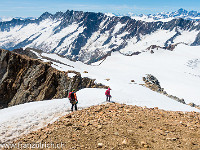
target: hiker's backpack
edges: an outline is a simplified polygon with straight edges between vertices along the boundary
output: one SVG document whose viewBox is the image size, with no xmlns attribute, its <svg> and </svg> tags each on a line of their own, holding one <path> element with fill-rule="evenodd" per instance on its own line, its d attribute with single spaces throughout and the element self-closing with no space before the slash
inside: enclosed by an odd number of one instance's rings
<svg viewBox="0 0 200 150">
<path fill-rule="evenodd" d="M 73 101 L 75 98 L 74 92 L 72 92 L 70 96 L 70 97 Z"/>
<path fill-rule="evenodd" d="M 71 104 L 77 104 L 78 102 L 77 98 L 75 94 L 75 92 L 70 92 L 68 97 L 70 101 Z"/>
</svg>

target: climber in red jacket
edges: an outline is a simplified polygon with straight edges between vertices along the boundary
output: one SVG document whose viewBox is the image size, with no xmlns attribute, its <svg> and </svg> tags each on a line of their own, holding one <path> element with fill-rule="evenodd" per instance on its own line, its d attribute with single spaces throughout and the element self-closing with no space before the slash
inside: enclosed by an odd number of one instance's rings
<svg viewBox="0 0 200 150">
<path fill-rule="evenodd" d="M 106 101 L 109 101 L 110 102 L 111 95 L 110 94 L 110 90 L 112 89 L 108 88 L 105 93 L 106 97 Z"/>
</svg>

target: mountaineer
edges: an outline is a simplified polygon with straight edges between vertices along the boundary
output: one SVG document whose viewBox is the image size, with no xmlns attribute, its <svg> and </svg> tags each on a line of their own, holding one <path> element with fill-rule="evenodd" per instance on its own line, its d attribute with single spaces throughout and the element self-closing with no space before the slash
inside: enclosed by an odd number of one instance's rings
<svg viewBox="0 0 200 150">
<path fill-rule="evenodd" d="M 70 92 L 68 97 L 71 104 L 72 104 L 71 111 L 73 111 L 73 107 L 75 106 L 75 110 L 77 110 L 77 104 L 78 102 L 77 97 L 75 91 L 75 89 L 73 89 L 72 92 Z"/>
<path fill-rule="evenodd" d="M 110 90 L 112 89 L 108 88 L 105 93 L 106 97 L 106 101 L 109 101 L 110 102 L 111 95 L 110 94 Z"/>
</svg>

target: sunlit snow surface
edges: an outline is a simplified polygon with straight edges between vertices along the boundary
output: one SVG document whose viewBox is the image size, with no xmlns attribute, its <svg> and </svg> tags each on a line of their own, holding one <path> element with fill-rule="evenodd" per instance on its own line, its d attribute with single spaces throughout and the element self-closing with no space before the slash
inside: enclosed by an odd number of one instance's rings
<svg viewBox="0 0 200 150">
<path fill-rule="evenodd" d="M 41 55 L 57 60 L 56 62 L 53 62 L 52 66 L 62 71 L 73 70 L 80 72 L 83 77 L 89 77 L 96 80 L 97 83 L 102 83 L 111 87 L 112 101 L 125 104 L 152 107 L 157 107 L 164 110 L 181 111 L 199 111 L 198 109 L 185 105 L 140 85 L 143 84 L 142 77 L 148 74 L 152 74 L 159 80 L 162 87 L 170 94 L 185 99 L 186 103 L 192 102 L 200 106 L 200 94 L 199 90 L 200 84 L 200 58 L 199 47 L 194 47 L 183 45 L 178 45 L 173 52 L 161 49 L 154 50 L 154 54 L 146 52 L 136 56 L 125 56 L 117 52 L 112 53 L 105 61 L 95 63 L 91 65 L 87 65 L 80 62 L 73 62 L 67 59 L 62 58 L 55 54 L 50 54 L 44 53 Z M 5 142 L 24 134 L 42 127 L 54 121 L 63 115 L 69 112 L 71 106 L 68 99 L 64 98 L 65 99 L 50 100 L 38 102 L 33 102 L 12 107 L 0 110 L 0 130 L 1 142 Z M 80 108 L 88 107 L 94 105 L 105 103 L 105 89 L 83 89 L 77 92 L 77 96 L 79 101 L 78 106 Z M 69 74 L 70 78 L 75 74 Z M 135 80 L 134 84 L 131 80 Z M 85 71 L 89 73 L 82 73 Z M 109 81 L 105 79 L 110 79 Z"/>
<path fill-rule="evenodd" d="M 164 50 L 162 49 L 154 50 L 154 54 L 147 52 L 140 54 L 136 56 L 126 56 L 122 55 L 118 52 L 115 52 L 98 66 L 99 62 L 95 63 L 91 65 L 86 65 L 80 62 L 75 63 L 60 57 L 55 54 L 49 54 L 43 53 L 43 56 L 52 58 L 74 67 L 74 68 L 57 63 L 54 63 L 53 66 L 58 69 L 63 71 L 70 70 L 75 70 L 82 73 L 82 76 L 86 76 L 91 78 L 96 79 L 96 82 L 101 83 L 108 85 L 115 90 L 123 91 L 129 93 L 127 97 L 132 98 L 136 97 L 139 93 L 134 92 L 136 89 L 141 88 L 152 93 L 155 93 L 141 86 L 138 84 L 143 84 L 142 78 L 147 74 L 152 74 L 159 80 L 161 85 L 165 90 L 169 94 L 185 99 L 186 103 L 194 102 L 196 104 L 200 105 L 200 94 L 199 90 L 200 84 L 200 71 L 199 67 L 200 63 L 200 51 L 199 47 L 191 46 L 180 44 L 172 51 Z M 135 79 L 135 84 L 130 82 Z M 88 73 L 83 73 L 84 71 L 88 71 Z M 111 79 L 108 81 L 104 79 Z M 140 96 L 145 97 L 144 94 Z M 167 106 L 165 109 L 169 108 Z"/>
</svg>

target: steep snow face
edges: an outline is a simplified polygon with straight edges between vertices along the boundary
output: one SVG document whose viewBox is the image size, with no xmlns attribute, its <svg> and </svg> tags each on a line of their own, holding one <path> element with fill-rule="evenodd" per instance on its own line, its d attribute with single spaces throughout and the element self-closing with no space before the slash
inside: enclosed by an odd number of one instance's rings
<svg viewBox="0 0 200 150">
<path fill-rule="evenodd" d="M 181 43 L 182 42 L 187 44 L 190 45 L 194 42 L 194 40 L 197 36 L 198 32 L 194 31 L 180 31 L 180 34 L 182 35 L 177 36 L 174 40 L 173 42 L 176 43 Z"/>
<path fill-rule="evenodd" d="M 35 47 L 40 47 L 44 50 L 50 50 L 42 43 L 45 41 L 53 35 L 53 30 L 59 23 L 59 21 L 53 21 L 49 19 L 45 19 L 47 20 L 41 21 L 39 25 L 35 23 L 32 23 L 25 26 L 21 25 L 11 28 L 9 32 L 7 31 L 0 32 L 0 46 L 3 47 L 13 47 L 13 48 L 17 45 L 29 44 L 29 43 L 33 44 L 30 46 Z M 35 42 L 32 42 L 33 41 Z"/>
<path fill-rule="evenodd" d="M 83 32 L 84 28 L 79 26 L 78 24 L 74 23 L 66 28 L 62 29 L 60 32 L 56 33 L 54 33 L 55 26 L 56 28 L 60 23 L 59 21 L 52 25 L 51 24 L 51 28 L 44 27 L 42 33 L 38 31 L 38 34 L 37 34 L 29 40 L 31 40 L 40 34 L 40 35 L 38 38 L 28 45 L 25 47 L 30 47 L 39 48 L 46 51 L 54 50 L 55 53 L 62 54 L 64 50 L 65 51 L 67 50 L 68 53 L 70 53 L 72 48 L 71 45 L 78 35 Z M 63 38 L 67 35 L 69 36 L 64 39 L 63 41 Z M 62 44 L 58 44 L 61 42 L 62 40 Z"/>
<path fill-rule="evenodd" d="M 140 35 L 141 40 L 139 41 L 138 41 L 135 39 L 131 39 L 126 42 L 128 43 L 126 47 L 120 50 L 123 54 L 131 54 L 138 51 L 139 52 L 146 51 L 146 48 L 150 47 L 153 44 L 161 47 L 165 47 L 166 43 L 166 41 L 172 37 L 176 34 L 175 30 L 171 31 L 167 30 L 159 30 L 157 31 L 152 33 L 148 35 Z M 190 40 L 192 40 L 191 38 Z M 184 37 L 183 38 L 184 40 Z M 193 39 L 194 41 L 194 38 Z"/>
<path fill-rule="evenodd" d="M 86 62 L 96 53 L 101 56 L 102 56 L 102 53 L 105 54 L 113 49 L 117 48 L 118 46 L 122 44 L 124 40 L 121 38 L 124 37 L 127 33 L 128 35 L 128 32 L 124 34 L 125 33 L 119 34 L 117 34 L 122 28 L 126 26 L 126 24 L 123 24 L 119 22 L 112 28 L 108 31 L 105 31 L 105 33 L 102 33 L 102 30 L 105 30 L 109 24 L 105 24 L 107 23 L 105 22 L 109 20 L 105 20 L 100 26 L 99 30 L 92 34 L 92 36 L 88 39 L 86 44 L 85 46 L 81 48 L 81 54 L 87 55 L 87 57 L 84 56 L 84 57 L 83 61 Z"/>
<path fill-rule="evenodd" d="M 37 19 L 33 20 L 26 20 L 14 19 L 8 22 L 0 22 L 0 48 L 11 50 L 22 47 L 24 48 L 29 47 L 40 49 L 46 52 L 57 53 L 64 56 L 87 63 L 92 63 L 99 60 L 112 51 L 119 51 L 125 54 L 131 54 L 135 52 L 144 52 L 150 45 L 164 46 L 166 47 L 172 44 L 183 43 L 190 45 L 200 45 L 199 34 L 200 26 L 198 22 L 191 21 L 180 19 L 176 19 L 165 22 L 149 22 L 139 21 L 126 16 L 127 17 L 106 16 L 105 14 L 84 12 L 68 11 L 64 13 L 59 12 L 54 15 L 47 13 L 45 13 Z"/>
</svg>

